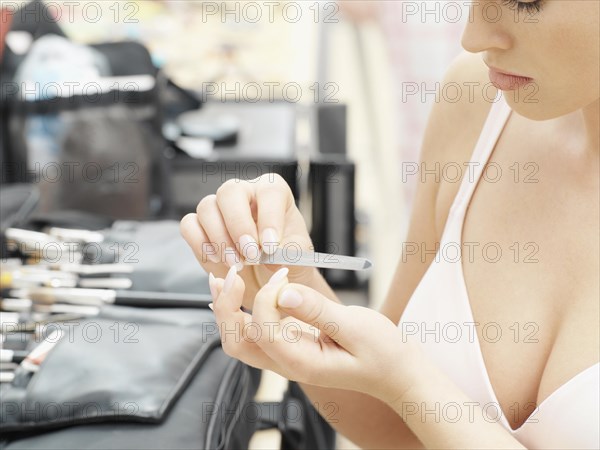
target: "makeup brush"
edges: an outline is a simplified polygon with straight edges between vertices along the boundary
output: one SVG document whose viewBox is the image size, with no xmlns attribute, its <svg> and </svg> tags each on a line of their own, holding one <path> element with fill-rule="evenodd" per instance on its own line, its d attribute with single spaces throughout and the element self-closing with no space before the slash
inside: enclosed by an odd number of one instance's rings
<svg viewBox="0 0 600 450">
<path fill-rule="evenodd" d="M 52 270 L 42 269 L 23 265 L 23 269 L 3 272 L 0 276 L 0 289 L 13 288 L 23 288 L 39 286 L 43 286 L 57 288 L 64 288 L 79 287 L 83 288 L 128 289 L 132 286 L 132 282 L 130 278 L 116 277 L 110 277 L 106 278 L 98 277 L 79 277 L 77 274 Z"/>
<path fill-rule="evenodd" d="M 4 371 L 0 372 L 0 384 L 8 383 L 12 383 L 13 379 L 14 381 L 15 376 L 14 372 L 10 371 Z"/>
<path fill-rule="evenodd" d="M 211 295 L 176 293 L 135 291 L 99 289 L 34 287 L 21 289 L 4 289 L 0 295 L 5 298 L 27 298 L 42 304 L 64 303 L 94 306 L 102 306 L 108 304 L 127 306 L 151 308 L 207 308 L 212 299 Z"/>
<path fill-rule="evenodd" d="M 50 269 L 82 275 L 92 275 L 115 274 L 128 274 L 134 272 L 134 266 L 131 264 L 120 263 L 104 264 L 86 264 L 64 263 L 46 263 L 40 266 L 42 266 Z"/>
<path fill-rule="evenodd" d="M 51 305 L 41 304 L 36 303 L 29 299 L 6 299 L 0 300 L 0 308 L 4 311 L 25 313 L 29 312 L 51 314 L 66 314 L 64 313 L 87 315 L 93 316 L 99 314 L 99 308 L 95 306 L 91 306 L 55 303 Z"/>
<path fill-rule="evenodd" d="M 58 329 L 51 333 L 39 344 L 30 352 L 26 356 L 21 362 L 14 373 L 14 377 L 12 381 L 13 386 L 18 387 L 26 387 L 35 372 L 39 371 L 41 365 L 49 353 L 56 345 L 64 335 L 64 330 Z"/>
<path fill-rule="evenodd" d="M 19 363 L 24 360 L 27 356 L 29 352 L 24 350 L 20 350 L 0 349 L 0 362 L 6 362 Z"/>
</svg>

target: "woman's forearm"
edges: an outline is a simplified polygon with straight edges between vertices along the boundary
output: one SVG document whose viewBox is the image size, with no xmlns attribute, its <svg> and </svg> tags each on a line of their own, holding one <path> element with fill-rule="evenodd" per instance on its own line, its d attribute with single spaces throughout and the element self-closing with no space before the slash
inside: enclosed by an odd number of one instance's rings
<svg viewBox="0 0 600 450">
<path fill-rule="evenodd" d="M 335 430 L 361 448 L 368 449 L 423 449 L 422 445 L 396 412 L 390 406 L 375 398 L 359 392 L 314 386 L 300 383 L 300 386 L 309 398 L 311 403 Z"/>
<path fill-rule="evenodd" d="M 298 383 L 318 411 L 332 426 L 338 432 L 362 448 L 395 449 L 421 449 L 422 445 L 402 420 L 389 405 L 371 396 L 358 392 L 338 389 L 326 388 Z M 318 291 L 331 300 L 342 303 L 320 273 L 316 269 L 311 279 L 298 281 Z"/>
<path fill-rule="evenodd" d="M 434 365 L 427 361 L 420 365 L 420 380 L 390 404 L 426 448 L 477 449 L 525 449 L 497 420 L 486 416 L 482 406 L 472 400 Z"/>
</svg>

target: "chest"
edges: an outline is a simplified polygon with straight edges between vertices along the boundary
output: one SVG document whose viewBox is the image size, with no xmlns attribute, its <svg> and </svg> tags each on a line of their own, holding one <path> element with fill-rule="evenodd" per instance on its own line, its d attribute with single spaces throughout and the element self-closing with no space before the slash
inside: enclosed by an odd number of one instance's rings
<svg viewBox="0 0 600 450">
<path fill-rule="evenodd" d="M 480 324 L 477 328 L 482 353 L 490 380 L 501 407 L 513 428 L 520 426 L 538 405 L 575 375 L 598 361 L 599 319 L 599 208 L 598 165 L 553 147 L 552 143 L 534 138 L 518 140 L 509 128 L 498 143 L 471 198 L 462 230 L 463 272 L 474 319 Z"/>
</svg>

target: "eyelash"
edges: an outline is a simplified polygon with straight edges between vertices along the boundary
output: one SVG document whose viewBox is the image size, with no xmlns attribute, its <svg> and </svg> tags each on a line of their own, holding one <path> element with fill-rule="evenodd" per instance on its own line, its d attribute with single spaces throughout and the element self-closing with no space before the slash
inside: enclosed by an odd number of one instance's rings
<svg viewBox="0 0 600 450">
<path fill-rule="evenodd" d="M 543 0 L 536 0 L 529 2 L 525 2 L 517 0 L 503 0 L 503 3 L 511 8 L 515 8 L 520 12 L 522 11 L 531 14 L 539 13 L 542 8 L 541 4 Z"/>
</svg>

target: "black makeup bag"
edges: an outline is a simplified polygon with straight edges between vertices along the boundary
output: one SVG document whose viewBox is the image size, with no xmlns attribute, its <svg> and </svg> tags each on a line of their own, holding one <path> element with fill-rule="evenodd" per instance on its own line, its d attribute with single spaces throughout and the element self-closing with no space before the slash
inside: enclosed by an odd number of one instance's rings
<svg viewBox="0 0 600 450">
<path fill-rule="evenodd" d="M 109 448 L 130 449 L 222 449 L 247 448 L 249 440 L 261 420 L 259 409 L 252 402 L 260 380 L 260 371 L 227 356 L 221 349 L 218 329 L 211 311 L 207 309 L 153 309 L 106 307 L 99 316 L 62 325 L 64 335 L 48 354 L 41 367 L 29 380 L 20 372 L 11 385 L 2 385 L 0 408 L 2 435 L 1 447 L 8 449 L 105 449 Z M 42 331 L 48 332 L 57 327 L 53 325 Z"/>
</svg>

